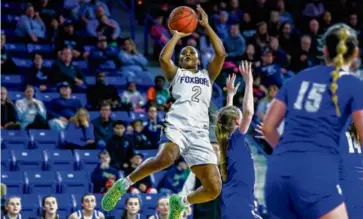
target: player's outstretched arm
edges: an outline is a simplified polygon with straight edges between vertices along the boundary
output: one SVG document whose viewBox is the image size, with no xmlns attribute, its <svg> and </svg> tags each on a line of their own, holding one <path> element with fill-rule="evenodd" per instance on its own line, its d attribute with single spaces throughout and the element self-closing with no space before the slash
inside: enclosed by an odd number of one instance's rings
<svg viewBox="0 0 363 219">
<path fill-rule="evenodd" d="M 246 85 L 245 86 L 245 90 L 242 109 L 243 115 L 242 121 L 241 122 L 239 126 L 240 130 L 241 133 L 245 134 L 248 130 L 252 120 L 254 113 L 253 91 L 253 84 L 252 67 L 252 63 L 247 61 L 242 61 L 239 67 L 239 70 L 244 79 Z"/>
<path fill-rule="evenodd" d="M 174 78 L 175 73 L 176 73 L 178 68 L 177 67 L 171 59 L 176 45 L 179 40 L 183 37 L 190 35 L 190 34 L 181 33 L 176 31 L 172 31 L 173 35 L 171 39 L 169 41 L 165 46 L 161 52 L 159 58 L 160 65 L 165 77 L 170 81 Z"/>
<path fill-rule="evenodd" d="M 363 148 L 363 110 L 360 110 L 353 112 L 352 117 L 353 117 L 353 121 L 356 128 L 359 139 L 360 144 Z"/>
<path fill-rule="evenodd" d="M 284 117 L 286 112 L 286 107 L 285 103 L 278 99 L 274 99 L 272 102 L 270 107 L 263 121 L 264 121 L 262 128 L 262 132 L 265 137 L 265 139 L 271 146 L 273 149 L 278 144 L 280 139 L 280 135 L 277 129 Z"/>
<path fill-rule="evenodd" d="M 215 52 L 215 54 L 212 58 L 208 66 L 209 78 L 210 76 L 211 81 L 214 81 L 218 76 L 223 66 L 226 55 L 227 55 L 224 47 L 222 42 L 217 35 L 208 22 L 208 17 L 206 12 L 198 5 L 196 10 L 197 10 L 201 17 L 200 21 L 199 19 L 199 24 L 204 27 L 207 34 L 210 39 L 210 40 Z"/>
<path fill-rule="evenodd" d="M 227 93 L 227 97 L 226 106 L 232 106 L 233 104 L 233 99 L 236 93 L 237 92 L 240 85 L 240 83 L 238 83 L 235 87 L 234 83 L 235 85 L 236 74 L 231 75 L 228 76 L 226 81 Z"/>
</svg>

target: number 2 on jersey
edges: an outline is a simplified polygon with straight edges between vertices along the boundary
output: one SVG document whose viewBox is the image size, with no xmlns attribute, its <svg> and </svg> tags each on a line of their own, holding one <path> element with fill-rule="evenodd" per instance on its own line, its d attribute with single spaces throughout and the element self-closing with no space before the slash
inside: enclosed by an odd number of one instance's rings
<svg viewBox="0 0 363 219">
<path fill-rule="evenodd" d="M 357 152 L 359 154 L 363 153 L 362 152 L 360 144 L 357 139 L 353 138 L 349 132 L 344 133 L 346 134 L 349 150 L 349 154 L 350 153 L 352 154 Z"/>
<path fill-rule="evenodd" d="M 199 102 L 201 100 L 198 98 L 201 94 L 202 90 L 200 86 L 194 86 L 192 89 L 192 90 L 194 93 L 191 98 L 191 100 L 195 102 Z"/>
<path fill-rule="evenodd" d="M 302 110 L 303 101 L 304 103 L 304 107 L 307 112 L 316 112 L 319 110 L 322 99 L 322 96 L 326 89 L 326 85 L 325 84 L 313 83 L 311 88 L 306 99 L 304 100 L 305 95 L 308 90 L 310 86 L 310 82 L 304 81 L 301 84 L 299 91 L 298 96 L 294 104 L 294 108 L 298 110 Z"/>
</svg>

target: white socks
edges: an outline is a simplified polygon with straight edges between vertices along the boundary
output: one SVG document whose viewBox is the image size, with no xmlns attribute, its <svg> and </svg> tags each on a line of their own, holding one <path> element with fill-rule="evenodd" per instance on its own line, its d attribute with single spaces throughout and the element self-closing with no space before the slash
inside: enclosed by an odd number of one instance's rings
<svg viewBox="0 0 363 219">
<path fill-rule="evenodd" d="M 125 179 L 125 181 L 124 181 L 126 189 L 127 189 L 133 185 L 135 183 L 131 181 L 129 176 L 128 175 Z"/>
<path fill-rule="evenodd" d="M 186 207 L 190 205 L 190 204 L 187 198 L 187 195 L 183 195 L 185 196 L 182 196 L 182 200 L 181 200 L 184 206 L 186 206 Z"/>
</svg>

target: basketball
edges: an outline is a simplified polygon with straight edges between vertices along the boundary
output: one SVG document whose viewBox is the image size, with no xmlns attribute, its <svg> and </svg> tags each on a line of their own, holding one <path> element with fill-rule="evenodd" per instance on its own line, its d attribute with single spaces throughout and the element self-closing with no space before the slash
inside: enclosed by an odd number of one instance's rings
<svg viewBox="0 0 363 219">
<path fill-rule="evenodd" d="M 197 15 L 195 11 L 189 7 L 184 6 L 180 6 L 180 7 L 175 8 L 171 13 L 169 17 L 168 24 L 171 29 L 180 32 L 186 33 L 190 33 L 194 32 L 197 26 L 198 22 L 198 20 Z"/>
</svg>

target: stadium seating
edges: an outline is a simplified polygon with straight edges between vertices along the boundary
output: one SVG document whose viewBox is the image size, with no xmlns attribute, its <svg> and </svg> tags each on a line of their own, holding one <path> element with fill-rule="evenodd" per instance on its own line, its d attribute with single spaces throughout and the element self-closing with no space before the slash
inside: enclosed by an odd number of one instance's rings
<svg viewBox="0 0 363 219">
<path fill-rule="evenodd" d="M 29 182 L 29 183 L 26 189 L 26 193 L 33 194 L 54 194 L 58 192 L 59 191 L 58 184 L 59 180 L 57 177 L 55 172 L 35 171 L 28 171 L 24 173 L 25 175 L 25 180 Z"/>
<path fill-rule="evenodd" d="M 77 165 L 76 169 L 77 168 L 79 170 L 91 172 L 94 170 L 99 163 L 98 154 L 102 151 L 100 150 L 75 150 L 74 153 L 75 158 Z"/>
<path fill-rule="evenodd" d="M 75 167 L 75 160 L 70 150 L 56 150 L 48 149 L 50 150 L 45 150 L 43 151 L 45 163 L 46 163 L 45 169 L 48 170 L 54 171 L 67 170 L 73 170 Z"/>
<path fill-rule="evenodd" d="M 23 194 L 25 195 L 21 195 L 22 211 L 22 216 L 25 218 L 33 217 L 39 214 L 41 206 L 41 202 L 40 198 L 38 194 Z"/>
<path fill-rule="evenodd" d="M 11 154 L 15 159 L 14 171 L 15 170 L 25 171 L 30 170 L 42 170 L 44 166 L 44 162 L 42 153 L 37 153 L 34 151 L 25 149 L 23 150 L 11 150 Z"/>
<path fill-rule="evenodd" d="M 33 129 L 35 130 L 29 130 L 29 136 L 31 143 L 34 148 L 45 149 L 54 149 L 58 147 L 58 145 L 59 137 L 57 132 L 52 130 L 39 130 Z"/>
<path fill-rule="evenodd" d="M 29 139 L 26 131 L 14 130 L 1 130 L 2 148 L 20 149 L 24 149 L 28 148 L 29 144 Z"/>
<path fill-rule="evenodd" d="M 4 86 L 8 88 L 9 89 L 13 89 L 20 90 L 22 89 L 22 85 L 23 77 L 20 75 L 6 75 L 2 74 L 1 76 L 1 80 L 2 86 Z M 22 94 L 20 98 L 20 96 L 17 98 L 15 99 L 19 99 L 23 96 Z"/>
<path fill-rule="evenodd" d="M 89 181 L 89 174 L 85 172 L 81 171 L 76 171 L 78 172 L 66 170 L 68 171 L 58 171 L 57 174 L 60 184 L 60 192 L 64 194 L 69 193 L 67 194 L 74 193 L 82 193 L 84 194 L 89 192 L 93 190 L 92 185 Z"/>
<path fill-rule="evenodd" d="M 165 170 L 166 171 L 161 171 L 155 172 L 155 173 L 151 175 L 151 180 L 153 185 L 156 186 L 157 186 L 167 171 Z"/>
<path fill-rule="evenodd" d="M 1 150 L 1 170 L 3 171 L 7 171 L 11 170 L 12 164 L 13 164 L 10 156 L 10 151 L 6 149 L 2 149 L 4 150 Z"/>
<path fill-rule="evenodd" d="M 5 184 L 7 186 L 7 190 L 8 194 L 23 194 L 25 190 L 25 186 L 24 173 L 22 172 L 7 172 L 2 170 L 1 175 L 1 182 Z"/>
<path fill-rule="evenodd" d="M 54 194 L 57 200 L 58 204 L 58 213 L 61 219 L 62 218 L 67 218 L 67 216 L 73 212 L 76 208 L 76 206 L 77 200 L 74 199 L 72 195 L 73 194 Z"/>
<path fill-rule="evenodd" d="M 157 203 L 158 199 L 166 195 L 162 194 L 144 194 L 143 192 L 140 196 L 142 203 L 142 213 L 145 215 L 151 215 L 155 213 L 156 211 L 156 207 L 157 207 L 155 203 Z"/>
<path fill-rule="evenodd" d="M 132 120 L 138 120 L 147 121 L 148 117 L 146 112 L 132 112 L 131 115 Z"/>
<path fill-rule="evenodd" d="M 114 111 L 116 112 L 112 112 L 111 117 L 115 120 L 120 120 L 126 123 L 131 123 L 132 121 L 132 119 L 130 113 L 126 111 Z"/>
</svg>

